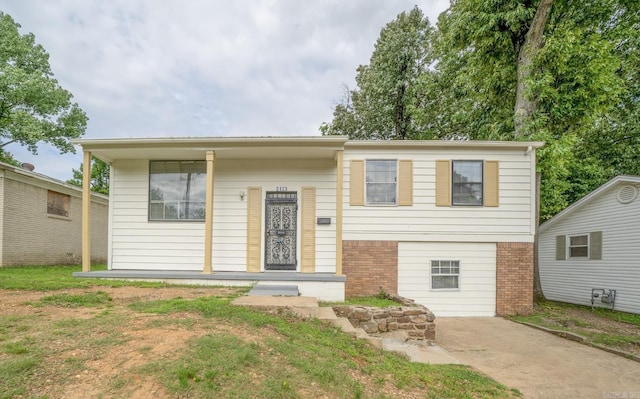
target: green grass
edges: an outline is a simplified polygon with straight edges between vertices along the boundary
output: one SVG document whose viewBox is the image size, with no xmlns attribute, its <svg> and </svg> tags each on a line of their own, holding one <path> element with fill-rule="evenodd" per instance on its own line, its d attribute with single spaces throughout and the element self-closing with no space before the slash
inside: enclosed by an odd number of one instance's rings
<svg viewBox="0 0 640 399">
<path fill-rule="evenodd" d="M 302 321 L 290 316 L 278 316 L 230 305 L 228 301 L 213 297 L 189 300 L 179 299 L 134 303 L 129 306 L 137 312 L 149 312 L 163 315 L 187 311 L 200 313 L 207 318 L 220 319 L 230 322 L 240 331 L 253 332 L 258 338 L 262 329 L 270 333 L 261 340 L 244 340 L 230 334 L 214 333 L 190 341 L 188 348 L 178 360 L 156 362 L 142 371 L 153 374 L 160 373 L 172 395 L 179 397 L 205 398 L 210 397 L 251 398 L 258 397 L 299 398 L 313 386 L 313 396 L 386 398 L 384 386 L 391 386 L 397 390 L 421 390 L 427 398 L 454 397 L 458 398 L 513 397 L 513 392 L 466 367 L 453 365 L 437 366 L 410 362 L 402 356 L 375 349 L 361 341 L 353 339 L 335 328 L 316 321 Z"/>
<path fill-rule="evenodd" d="M 167 284 L 154 282 L 135 282 L 120 280 L 105 280 L 93 278 L 81 278 L 73 277 L 71 273 L 81 271 L 81 266 L 77 265 L 56 265 L 52 266 L 30 266 L 8 267 L 0 268 L 0 289 L 43 291 L 49 291 L 76 288 L 88 288 L 96 286 L 119 287 L 124 286 L 151 287 L 163 287 Z M 99 271 L 106 270 L 106 265 L 93 265 L 91 271 Z"/>
<path fill-rule="evenodd" d="M 350 305 L 354 305 L 369 306 L 374 307 L 385 308 L 393 306 L 399 306 L 401 305 L 397 302 L 377 296 L 366 296 L 362 297 L 350 297 L 346 298 L 344 302 L 321 302 L 320 306 Z"/>
<path fill-rule="evenodd" d="M 95 292 L 88 292 L 81 294 L 59 294 L 42 297 L 36 305 L 50 305 L 69 308 L 80 307 L 88 307 L 111 306 L 112 299 L 105 291 L 99 291 Z"/>
<path fill-rule="evenodd" d="M 427 398 L 512 398 L 520 395 L 465 366 L 453 365 L 436 366 L 410 362 L 403 356 L 376 349 L 361 340 L 355 340 L 336 327 L 316 321 L 303 321 L 287 313 L 276 315 L 231 305 L 231 297 L 208 297 L 134 302 L 127 306 L 113 303 L 107 293 L 90 291 L 78 294 L 52 293 L 36 304 L 66 307 L 65 318 L 51 318 L 56 309 L 44 308 L 27 315 L 0 315 L 0 398 L 60 397 L 69 383 L 92 362 L 122 354 L 111 366 L 119 371 L 100 395 L 107 397 L 128 397 L 140 384 L 140 379 L 163 385 L 170 397 L 209 398 L 294 398 L 307 397 L 375 398 L 379 399 L 416 395 Z M 71 273 L 79 266 L 0 268 L 0 289 L 45 290 L 130 285 L 160 287 L 165 285 L 72 278 Z M 158 329 L 158 334 L 189 331 L 194 336 L 177 349 L 158 353 L 154 340 L 145 341 L 133 356 L 126 350 L 135 340 L 134 329 Z M 396 304 L 391 301 L 381 301 L 376 297 L 351 299 L 348 303 L 383 307 Z M 68 316 L 76 308 L 89 306 L 103 310 L 84 314 L 82 318 Z M 135 357 L 136 367 L 119 370 L 122 365 Z M 148 320 L 140 319 L 142 313 L 148 314 Z"/>
<path fill-rule="evenodd" d="M 632 347 L 640 345 L 639 330 L 634 333 L 611 327 L 609 320 L 628 324 L 640 328 L 640 315 L 627 313 L 608 309 L 600 308 L 591 309 L 591 307 L 550 301 L 546 301 L 537 304 L 534 313 L 529 315 L 511 317 L 516 321 L 525 322 L 555 330 L 572 332 L 586 338 L 588 343 L 600 345 L 614 349 L 627 350 Z M 594 316 L 601 319 L 597 322 L 589 320 Z"/>
</svg>

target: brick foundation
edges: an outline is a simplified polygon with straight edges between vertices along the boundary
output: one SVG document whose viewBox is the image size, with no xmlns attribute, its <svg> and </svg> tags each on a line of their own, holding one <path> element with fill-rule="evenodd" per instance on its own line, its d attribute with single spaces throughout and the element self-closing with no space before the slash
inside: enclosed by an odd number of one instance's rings
<svg viewBox="0 0 640 399">
<path fill-rule="evenodd" d="M 397 294 L 398 276 L 398 243 L 394 241 L 343 241 L 343 271 L 347 278 L 345 292 L 346 297 L 355 296 L 365 296 L 376 295 L 382 290 L 388 293 Z"/>
<path fill-rule="evenodd" d="M 533 243 L 511 243 L 497 242 L 496 273 L 497 277 L 496 286 L 496 314 L 499 316 L 505 316 L 517 314 L 529 314 L 533 309 Z"/>
</svg>

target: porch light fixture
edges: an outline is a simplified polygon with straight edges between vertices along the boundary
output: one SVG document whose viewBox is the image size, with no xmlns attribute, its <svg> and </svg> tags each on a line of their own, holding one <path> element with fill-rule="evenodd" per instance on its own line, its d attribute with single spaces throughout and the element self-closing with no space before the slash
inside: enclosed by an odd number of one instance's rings
<svg viewBox="0 0 640 399">
<path fill-rule="evenodd" d="M 245 194 L 245 192 L 244 191 L 240 191 L 240 193 L 239 193 L 241 201 L 244 200 Z"/>
</svg>

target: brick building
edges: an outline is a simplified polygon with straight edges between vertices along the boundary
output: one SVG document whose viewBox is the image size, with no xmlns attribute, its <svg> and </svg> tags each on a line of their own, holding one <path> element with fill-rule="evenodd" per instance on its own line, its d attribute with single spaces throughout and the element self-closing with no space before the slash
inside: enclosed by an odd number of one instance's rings
<svg viewBox="0 0 640 399">
<path fill-rule="evenodd" d="M 0 162 L 0 266 L 70 264 L 79 264 L 82 258 L 82 238 L 81 231 L 82 203 L 82 189 L 32 171 Z M 91 200 L 92 224 L 92 261 L 97 262 L 107 262 L 108 197 L 93 192 Z"/>
</svg>

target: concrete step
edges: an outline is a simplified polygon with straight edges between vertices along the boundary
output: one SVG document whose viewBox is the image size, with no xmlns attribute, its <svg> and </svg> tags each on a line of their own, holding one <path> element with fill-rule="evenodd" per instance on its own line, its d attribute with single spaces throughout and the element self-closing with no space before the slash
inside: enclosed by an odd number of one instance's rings
<svg viewBox="0 0 640 399">
<path fill-rule="evenodd" d="M 252 296 L 299 296 L 299 291 L 297 285 L 272 285 L 257 283 L 259 284 L 254 285 L 247 295 Z"/>
<path fill-rule="evenodd" d="M 335 313 L 331 307 L 319 307 L 317 313 L 317 317 L 319 320 L 332 321 L 337 319 L 337 317 Z"/>
</svg>

